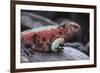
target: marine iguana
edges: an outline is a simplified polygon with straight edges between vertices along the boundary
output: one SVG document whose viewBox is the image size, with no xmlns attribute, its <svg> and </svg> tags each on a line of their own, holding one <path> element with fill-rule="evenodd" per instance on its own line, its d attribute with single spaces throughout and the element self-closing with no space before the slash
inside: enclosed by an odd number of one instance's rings
<svg viewBox="0 0 100 73">
<path fill-rule="evenodd" d="M 75 22 L 68 20 L 63 21 L 60 25 L 53 25 L 43 26 L 27 30 L 26 30 L 22 32 L 21 33 L 21 43 L 23 43 L 27 46 L 25 47 L 29 47 L 33 49 L 32 50 L 40 52 L 47 52 L 49 51 L 56 52 L 60 50 L 62 50 L 62 48 L 58 46 L 62 46 L 67 40 L 71 39 L 79 34 L 80 30 L 81 29 L 79 24 Z"/>
</svg>

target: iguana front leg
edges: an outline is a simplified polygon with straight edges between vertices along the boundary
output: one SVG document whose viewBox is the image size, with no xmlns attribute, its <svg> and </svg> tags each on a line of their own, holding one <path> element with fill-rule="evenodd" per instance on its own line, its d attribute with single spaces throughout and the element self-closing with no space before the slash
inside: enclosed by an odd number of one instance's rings
<svg viewBox="0 0 100 73">
<path fill-rule="evenodd" d="M 58 38 L 52 43 L 51 47 L 51 51 L 56 52 L 62 50 L 60 49 L 63 49 L 58 47 L 62 44 L 64 44 L 64 38 Z"/>
</svg>

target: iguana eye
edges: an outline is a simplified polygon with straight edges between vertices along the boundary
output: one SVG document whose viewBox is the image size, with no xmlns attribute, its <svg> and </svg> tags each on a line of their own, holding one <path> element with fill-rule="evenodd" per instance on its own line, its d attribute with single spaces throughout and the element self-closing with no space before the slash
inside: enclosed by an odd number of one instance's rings
<svg viewBox="0 0 100 73">
<path fill-rule="evenodd" d="M 75 29 L 79 28 L 78 27 L 78 25 L 73 24 L 69 24 Z"/>
<path fill-rule="evenodd" d="M 70 25 L 75 29 L 81 28 L 79 26 L 79 25 L 75 23 L 71 23 Z"/>
</svg>

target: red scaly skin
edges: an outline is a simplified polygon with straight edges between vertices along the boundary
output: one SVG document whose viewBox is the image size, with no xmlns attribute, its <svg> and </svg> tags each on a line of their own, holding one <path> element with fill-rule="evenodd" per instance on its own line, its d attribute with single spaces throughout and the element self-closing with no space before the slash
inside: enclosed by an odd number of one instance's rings
<svg viewBox="0 0 100 73">
<path fill-rule="evenodd" d="M 72 24 L 68 25 L 66 23 L 64 27 L 55 28 L 57 29 L 53 28 L 49 29 L 36 32 L 28 31 L 23 34 L 21 34 L 21 41 L 24 42 L 29 43 L 27 44 L 31 44 L 34 46 L 30 47 L 35 51 L 41 52 L 45 52 L 49 51 L 50 47 L 48 47 L 52 44 L 50 43 L 54 43 L 52 42 L 58 38 L 71 39 L 75 34 L 76 36 L 78 32 L 79 33 L 80 28 L 79 25 L 70 25 Z"/>
</svg>

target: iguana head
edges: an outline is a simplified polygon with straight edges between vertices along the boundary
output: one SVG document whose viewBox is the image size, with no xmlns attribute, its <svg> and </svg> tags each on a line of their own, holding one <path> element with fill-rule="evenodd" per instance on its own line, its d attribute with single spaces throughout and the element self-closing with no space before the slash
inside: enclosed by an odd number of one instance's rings
<svg viewBox="0 0 100 73">
<path fill-rule="evenodd" d="M 62 22 L 60 26 L 60 28 L 64 29 L 65 33 L 64 36 L 65 34 L 65 39 L 70 39 L 75 36 L 79 34 L 81 29 L 79 24 L 75 22 L 67 20 L 66 20 Z"/>
</svg>

